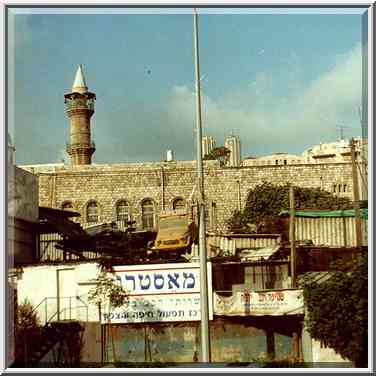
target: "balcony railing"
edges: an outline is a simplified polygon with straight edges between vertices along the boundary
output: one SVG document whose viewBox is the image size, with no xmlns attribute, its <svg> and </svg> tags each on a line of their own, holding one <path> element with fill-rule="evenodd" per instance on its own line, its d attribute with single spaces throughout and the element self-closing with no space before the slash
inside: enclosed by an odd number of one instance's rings
<svg viewBox="0 0 376 376">
<path fill-rule="evenodd" d="M 69 154 L 72 150 L 77 149 L 90 149 L 95 151 L 96 149 L 95 143 L 93 142 L 88 143 L 90 144 L 82 143 L 66 143 L 66 150 Z"/>
<path fill-rule="evenodd" d="M 77 98 L 73 100 L 66 100 L 65 105 L 66 112 L 67 111 L 79 109 L 85 109 L 89 110 L 94 111 L 94 100 L 91 99 Z"/>
</svg>

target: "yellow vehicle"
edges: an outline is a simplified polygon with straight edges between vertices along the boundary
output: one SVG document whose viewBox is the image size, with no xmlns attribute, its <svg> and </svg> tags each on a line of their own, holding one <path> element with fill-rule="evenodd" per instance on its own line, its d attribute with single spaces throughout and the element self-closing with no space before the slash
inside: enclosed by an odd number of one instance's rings
<svg viewBox="0 0 376 376">
<path fill-rule="evenodd" d="M 186 211 L 183 212 L 174 211 L 170 212 L 164 212 L 160 214 L 157 235 L 152 248 L 153 251 L 161 252 L 178 251 L 184 252 L 186 250 L 190 250 L 192 243 L 196 241 L 196 226 Z"/>
</svg>

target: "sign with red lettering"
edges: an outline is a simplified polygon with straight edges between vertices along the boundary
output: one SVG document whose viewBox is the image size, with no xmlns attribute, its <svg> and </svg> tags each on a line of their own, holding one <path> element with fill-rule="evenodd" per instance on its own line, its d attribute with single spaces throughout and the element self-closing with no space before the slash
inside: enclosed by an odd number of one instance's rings
<svg viewBox="0 0 376 376">
<path fill-rule="evenodd" d="M 224 297 L 214 292 L 214 314 L 220 315 L 237 316 L 260 316 L 269 315 L 274 316 L 285 315 L 304 314 L 304 309 L 303 290 L 283 290 L 259 292 L 244 290 L 236 293 L 229 297 Z"/>
</svg>

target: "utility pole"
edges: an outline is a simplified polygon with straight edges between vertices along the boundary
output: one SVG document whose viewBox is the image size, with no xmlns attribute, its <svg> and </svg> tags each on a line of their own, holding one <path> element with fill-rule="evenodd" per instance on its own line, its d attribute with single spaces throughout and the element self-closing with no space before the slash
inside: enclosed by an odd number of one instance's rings
<svg viewBox="0 0 376 376">
<path fill-rule="evenodd" d="M 291 183 L 289 190 L 290 212 L 290 220 L 289 233 L 290 243 L 290 247 L 291 275 L 291 286 L 292 288 L 296 288 L 296 258 L 295 235 L 295 211 L 294 192 L 294 188 L 292 184 Z"/>
<path fill-rule="evenodd" d="M 354 212 L 355 216 L 356 236 L 356 247 L 360 252 L 362 245 L 362 233 L 360 213 L 360 203 L 359 190 L 358 173 L 356 163 L 356 158 L 355 141 L 353 137 L 350 142 L 351 151 L 352 173 L 353 190 Z"/>
<path fill-rule="evenodd" d="M 290 238 L 290 259 L 291 265 L 290 263 L 291 271 L 291 288 L 295 289 L 297 288 L 296 267 L 297 262 L 296 261 L 295 233 L 295 207 L 294 188 L 292 184 L 290 184 L 289 191 L 290 213 L 289 240 Z M 301 332 L 297 326 L 293 333 L 293 352 L 295 361 L 300 361 L 300 350 Z"/>
<path fill-rule="evenodd" d="M 199 247 L 200 269 L 200 293 L 201 315 L 201 362 L 210 362 L 209 335 L 209 327 L 208 323 L 209 319 L 208 304 L 208 291 L 207 268 L 207 255 L 206 248 L 205 225 L 205 213 L 204 190 L 203 160 L 202 157 L 202 135 L 201 112 L 200 78 L 199 57 L 198 28 L 197 15 L 197 11 L 195 7 L 193 16 L 194 30 L 194 44 L 195 66 L 196 109 L 197 144 L 197 159 L 198 193 L 199 229 Z"/>
</svg>

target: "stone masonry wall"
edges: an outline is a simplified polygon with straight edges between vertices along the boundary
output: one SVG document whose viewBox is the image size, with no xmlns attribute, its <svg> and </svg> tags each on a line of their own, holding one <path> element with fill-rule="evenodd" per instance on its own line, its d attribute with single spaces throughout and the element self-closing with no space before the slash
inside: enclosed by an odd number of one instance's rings
<svg viewBox="0 0 376 376">
<path fill-rule="evenodd" d="M 85 223 L 87 203 L 93 200 L 97 202 L 99 209 L 99 222 L 116 221 L 116 203 L 120 200 L 126 200 L 130 206 L 132 219 L 136 220 L 138 229 L 141 227 L 141 206 L 144 199 L 151 199 L 154 204 L 155 213 L 159 213 L 164 203 L 165 209 L 172 209 L 173 199 L 180 198 L 187 200 L 192 191 L 196 181 L 196 167 L 195 162 L 187 161 L 177 162 L 166 162 L 79 166 L 57 166 L 53 169 L 50 165 L 47 171 L 41 166 L 33 168 L 29 166 L 24 168 L 39 175 L 39 205 L 60 208 L 64 202 L 69 201 L 73 204 L 73 209 L 81 214 L 80 222 Z M 352 198 L 352 183 L 351 164 L 341 163 L 306 165 L 261 166 L 239 167 L 220 167 L 218 161 L 206 161 L 204 168 L 205 193 L 208 205 L 209 223 L 209 229 L 223 229 L 225 222 L 236 209 L 240 209 L 244 206 L 248 191 L 256 185 L 265 181 L 277 184 L 282 184 L 289 182 L 302 187 L 320 187 L 331 192 L 334 184 L 346 184 L 347 190 L 340 194 Z"/>
</svg>

